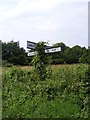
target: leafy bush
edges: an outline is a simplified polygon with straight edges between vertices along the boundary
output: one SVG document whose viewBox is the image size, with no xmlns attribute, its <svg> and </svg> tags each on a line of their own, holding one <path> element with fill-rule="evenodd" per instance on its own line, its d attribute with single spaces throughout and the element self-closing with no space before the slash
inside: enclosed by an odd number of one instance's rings
<svg viewBox="0 0 90 120">
<path fill-rule="evenodd" d="M 14 65 L 10 63 L 5 60 L 6 61 L 2 61 L 2 66 L 5 67 L 12 67 Z"/>
<path fill-rule="evenodd" d="M 33 70 L 29 71 L 30 70 L 26 70 L 26 71 L 19 68 L 14 67 L 9 71 L 3 74 L 2 80 L 3 78 L 2 87 L 3 91 L 2 95 L 3 103 L 3 118 L 88 118 L 88 96 L 87 92 L 88 90 L 88 86 L 86 86 L 88 83 L 87 79 L 88 73 L 88 66 L 83 64 L 80 65 L 68 65 L 55 68 L 57 69 L 52 69 L 52 74 L 47 77 L 45 81 L 42 81 L 38 80 L 36 76 L 34 76 L 34 74 Z M 49 72 L 47 68 L 47 73 L 51 72 L 50 71 Z"/>
</svg>

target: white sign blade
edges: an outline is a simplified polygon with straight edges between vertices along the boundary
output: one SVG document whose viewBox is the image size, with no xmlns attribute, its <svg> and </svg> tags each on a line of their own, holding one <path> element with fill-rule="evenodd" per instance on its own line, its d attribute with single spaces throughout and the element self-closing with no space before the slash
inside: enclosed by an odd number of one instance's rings
<svg viewBox="0 0 90 120">
<path fill-rule="evenodd" d="M 27 48 L 31 49 L 35 49 L 36 47 L 36 43 L 28 41 L 27 42 Z"/>
<path fill-rule="evenodd" d="M 61 47 L 57 47 L 57 48 L 46 49 L 45 52 L 46 53 L 52 53 L 61 51 Z M 36 54 L 36 50 L 35 52 L 30 52 L 29 51 L 28 56 L 34 56 Z"/>
<path fill-rule="evenodd" d="M 45 50 L 45 53 L 50 53 L 57 52 L 61 51 L 61 47 L 56 47 L 58 48 L 53 48 Z"/>
<path fill-rule="evenodd" d="M 36 52 L 30 52 L 29 51 L 28 56 L 34 56 Z"/>
</svg>

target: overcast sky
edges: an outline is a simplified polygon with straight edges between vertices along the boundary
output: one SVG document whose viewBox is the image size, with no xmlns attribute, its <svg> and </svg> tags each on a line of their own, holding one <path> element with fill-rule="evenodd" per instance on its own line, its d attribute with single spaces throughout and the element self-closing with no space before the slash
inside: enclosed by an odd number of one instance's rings
<svg viewBox="0 0 90 120">
<path fill-rule="evenodd" d="M 58 42 L 62 42 L 66 44 L 68 46 L 72 47 L 76 45 L 79 45 L 83 47 L 85 46 L 86 48 L 88 45 L 88 0 L 0 0 L 0 40 L 2 40 L 4 42 L 10 41 L 13 39 L 14 41 L 18 41 L 20 42 L 20 46 L 25 48 L 26 49 L 27 40 L 34 42 L 44 41 L 49 42 L 50 46 L 51 45 Z"/>
</svg>

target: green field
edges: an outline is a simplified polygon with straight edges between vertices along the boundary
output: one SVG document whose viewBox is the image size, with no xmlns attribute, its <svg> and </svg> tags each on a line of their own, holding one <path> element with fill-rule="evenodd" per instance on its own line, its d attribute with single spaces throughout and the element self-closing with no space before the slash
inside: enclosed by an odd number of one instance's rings
<svg viewBox="0 0 90 120">
<path fill-rule="evenodd" d="M 3 118 L 88 118 L 88 75 L 89 73 L 87 64 L 75 64 L 71 65 L 54 65 L 47 69 L 47 77 L 44 81 L 40 81 L 34 73 L 32 67 L 19 67 L 3 68 L 2 85 L 2 93 L 3 107 L 2 111 L 3 115 L 2 114 Z"/>
</svg>

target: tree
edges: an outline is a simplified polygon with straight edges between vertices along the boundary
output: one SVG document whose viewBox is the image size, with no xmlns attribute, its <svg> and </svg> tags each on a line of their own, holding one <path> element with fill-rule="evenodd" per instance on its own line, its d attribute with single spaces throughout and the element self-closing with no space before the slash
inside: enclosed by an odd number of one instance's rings
<svg viewBox="0 0 90 120">
<path fill-rule="evenodd" d="M 61 51 L 57 53 L 53 53 L 52 56 L 52 63 L 55 64 L 61 64 L 65 63 L 65 59 L 64 52 L 67 47 L 66 46 L 62 41 L 61 43 L 57 43 L 52 46 L 55 47 L 61 47 Z"/>
<path fill-rule="evenodd" d="M 73 60 L 72 52 L 71 48 L 66 48 L 64 52 L 65 59 L 64 59 L 66 63 L 71 64 Z"/>
<path fill-rule="evenodd" d="M 6 43 L 2 43 L 2 58 L 3 60 L 7 60 L 7 62 L 12 63 L 15 65 L 25 65 L 26 63 L 26 61 L 27 57 L 26 59 L 26 54 L 24 49 L 19 47 L 19 42 L 14 42 L 13 41 Z"/>
<path fill-rule="evenodd" d="M 69 64 L 74 63 L 78 63 L 80 58 L 85 52 L 86 49 L 85 48 L 81 48 L 81 47 L 77 45 L 71 48 L 66 48 L 64 52 L 64 56 L 65 56 L 66 63 L 71 63 Z"/>
<path fill-rule="evenodd" d="M 61 43 L 57 43 L 52 46 L 55 47 L 61 47 L 61 50 L 63 53 L 66 48 L 66 46 L 62 41 Z"/>
<path fill-rule="evenodd" d="M 79 59 L 79 63 L 89 63 L 89 58 L 88 60 L 89 56 L 89 50 L 85 49 L 87 48 L 82 48 L 83 55 L 82 53 L 82 55 Z"/>
</svg>

